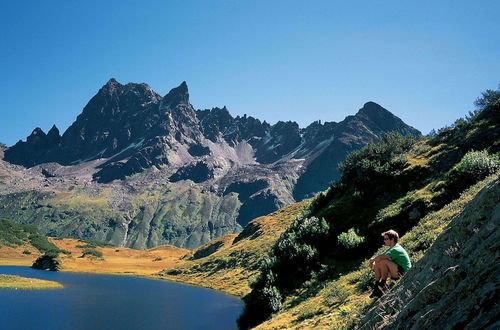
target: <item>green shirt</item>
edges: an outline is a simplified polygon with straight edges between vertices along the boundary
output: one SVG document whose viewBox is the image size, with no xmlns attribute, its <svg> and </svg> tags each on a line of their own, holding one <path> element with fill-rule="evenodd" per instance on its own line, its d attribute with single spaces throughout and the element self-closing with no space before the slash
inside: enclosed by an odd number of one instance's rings
<svg viewBox="0 0 500 330">
<path fill-rule="evenodd" d="M 407 252 L 406 251 L 402 246 L 397 243 L 396 243 L 394 247 L 390 248 L 383 253 L 387 255 L 391 258 L 392 262 L 393 261 L 398 265 L 400 266 L 406 271 L 411 268 L 411 262 Z"/>
</svg>

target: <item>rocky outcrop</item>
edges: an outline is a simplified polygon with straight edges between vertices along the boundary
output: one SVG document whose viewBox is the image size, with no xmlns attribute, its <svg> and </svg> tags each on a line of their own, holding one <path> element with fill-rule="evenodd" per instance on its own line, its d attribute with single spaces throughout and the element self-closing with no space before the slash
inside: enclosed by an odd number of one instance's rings
<svg viewBox="0 0 500 330">
<path fill-rule="evenodd" d="M 498 179 L 485 187 L 467 206 L 462 213 L 450 223 L 421 260 L 405 275 L 397 286 L 388 294 L 382 297 L 370 311 L 366 314 L 359 329 L 496 329 L 500 326 L 498 298 L 500 294 L 500 233 L 498 229 L 500 224 L 500 187 Z"/>
</svg>

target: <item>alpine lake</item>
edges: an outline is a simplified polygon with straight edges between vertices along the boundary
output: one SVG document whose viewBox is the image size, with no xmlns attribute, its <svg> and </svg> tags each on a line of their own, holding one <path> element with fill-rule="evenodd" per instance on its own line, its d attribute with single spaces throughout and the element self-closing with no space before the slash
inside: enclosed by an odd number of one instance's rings
<svg viewBox="0 0 500 330">
<path fill-rule="evenodd" d="M 32 290 L 0 290 L 0 330 L 19 329 L 226 329 L 237 329 L 236 320 L 243 307 L 242 301 L 236 297 L 208 289 L 160 280 L 129 276 L 106 275 L 82 273 L 58 272 L 43 271 L 21 266 L 0 266 L 0 274 L 5 274 L 56 281 L 63 285 L 64 289 Z"/>
</svg>

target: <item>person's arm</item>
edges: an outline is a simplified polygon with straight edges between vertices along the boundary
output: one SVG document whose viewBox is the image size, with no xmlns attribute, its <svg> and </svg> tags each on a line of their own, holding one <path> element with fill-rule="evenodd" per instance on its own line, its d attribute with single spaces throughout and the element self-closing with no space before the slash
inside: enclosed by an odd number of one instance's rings
<svg viewBox="0 0 500 330">
<path fill-rule="evenodd" d="M 387 254 L 382 254 L 374 258 L 369 260 L 369 267 L 372 267 L 374 262 L 380 262 L 382 260 L 391 260 L 391 257 Z"/>
</svg>

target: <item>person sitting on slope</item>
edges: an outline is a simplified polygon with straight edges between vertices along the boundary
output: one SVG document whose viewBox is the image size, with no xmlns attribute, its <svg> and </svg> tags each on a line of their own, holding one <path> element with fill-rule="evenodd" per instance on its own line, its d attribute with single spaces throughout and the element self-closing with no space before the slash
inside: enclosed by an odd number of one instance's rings
<svg viewBox="0 0 500 330">
<path fill-rule="evenodd" d="M 390 230 L 383 233 L 382 234 L 385 246 L 389 247 L 384 253 L 374 258 L 369 261 L 369 267 L 375 272 L 375 283 L 373 292 L 369 297 L 379 297 L 383 295 L 386 288 L 385 283 L 389 275 L 395 280 L 399 279 L 407 270 L 411 268 L 411 262 L 407 252 L 402 246 L 398 244 L 399 236 L 397 232 L 393 230 Z"/>
</svg>

